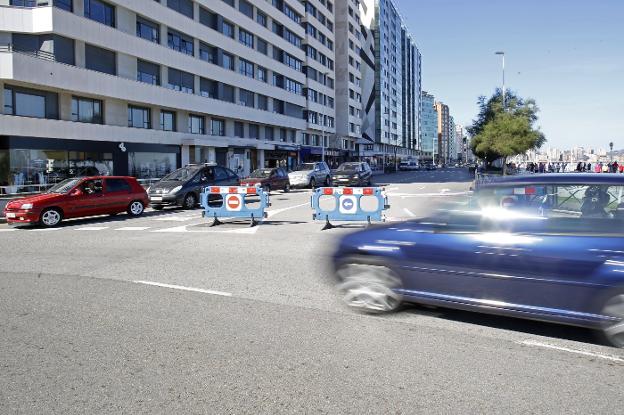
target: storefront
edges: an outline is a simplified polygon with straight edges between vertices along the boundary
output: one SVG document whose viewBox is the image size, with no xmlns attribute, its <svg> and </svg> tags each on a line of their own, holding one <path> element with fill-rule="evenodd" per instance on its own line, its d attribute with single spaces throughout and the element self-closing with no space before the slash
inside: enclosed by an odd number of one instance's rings
<svg viewBox="0 0 624 415">
<path fill-rule="evenodd" d="M 0 194 L 9 194 L 41 191 L 54 184 L 67 178 L 82 175 L 128 175 L 143 179 L 153 179 L 162 177 L 180 166 L 180 146 L 169 145 L 70 140 L 30 137 L 0 136 Z"/>
<path fill-rule="evenodd" d="M 283 145 L 276 145 L 275 150 L 265 151 L 265 167 L 283 167 L 289 170 L 294 170 L 299 163 L 299 150 L 297 146 Z"/>
</svg>

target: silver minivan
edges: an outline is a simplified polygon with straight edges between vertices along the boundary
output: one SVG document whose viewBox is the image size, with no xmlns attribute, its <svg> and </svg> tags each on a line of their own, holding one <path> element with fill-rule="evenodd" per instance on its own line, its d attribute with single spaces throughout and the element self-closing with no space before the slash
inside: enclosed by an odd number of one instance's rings
<svg viewBox="0 0 624 415">
<path fill-rule="evenodd" d="M 309 187 L 313 188 L 317 186 L 331 186 L 331 171 L 326 162 L 311 162 L 309 163 L 302 163 L 293 171 L 289 173 L 289 179 L 291 187 Z"/>
</svg>

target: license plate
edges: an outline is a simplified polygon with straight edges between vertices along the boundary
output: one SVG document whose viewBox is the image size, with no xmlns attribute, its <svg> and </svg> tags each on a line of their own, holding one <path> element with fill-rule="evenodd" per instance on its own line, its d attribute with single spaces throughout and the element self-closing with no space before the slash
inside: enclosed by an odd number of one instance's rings
<svg viewBox="0 0 624 415">
<path fill-rule="evenodd" d="M 151 201 L 162 201 L 162 197 L 158 196 L 153 196 L 149 199 L 151 199 Z"/>
<path fill-rule="evenodd" d="M 6 216 L 8 218 L 15 218 L 16 216 L 16 214 L 14 213 L 7 213 Z"/>
</svg>

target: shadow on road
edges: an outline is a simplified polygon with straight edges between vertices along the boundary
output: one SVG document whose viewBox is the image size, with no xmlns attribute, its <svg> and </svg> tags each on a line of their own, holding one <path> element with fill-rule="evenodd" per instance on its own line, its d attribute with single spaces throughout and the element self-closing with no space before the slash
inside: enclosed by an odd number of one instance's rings
<svg viewBox="0 0 624 415">
<path fill-rule="evenodd" d="M 422 315 L 432 315 L 438 318 L 458 322 L 506 330 L 535 335 L 562 339 L 593 344 L 599 344 L 599 343 L 591 330 L 578 327 L 569 326 L 510 317 L 499 316 L 459 310 L 440 308 L 427 308 L 417 305 L 410 305 L 404 312 L 411 314 Z"/>
</svg>

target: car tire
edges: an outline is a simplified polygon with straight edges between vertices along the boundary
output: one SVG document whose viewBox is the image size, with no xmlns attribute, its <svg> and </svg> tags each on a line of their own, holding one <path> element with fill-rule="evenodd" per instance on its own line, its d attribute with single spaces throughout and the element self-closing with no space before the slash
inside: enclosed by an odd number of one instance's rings
<svg viewBox="0 0 624 415">
<path fill-rule="evenodd" d="M 311 189 L 315 189 L 316 187 L 316 180 L 313 176 L 310 180 L 310 187 Z"/>
<path fill-rule="evenodd" d="M 284 189 L 284 193 L 286 193 L 290 192 L 291 189 L 290 184 L 286 184 Z"/>
<path fill-rule="evenodd" d="M 164 209 L 164 206 L 162 205 L 151 205 L 152 209 L 159 211 Z"/>
<path fill-rule="evenodd" d="M 597 336 L 601 342 L 607 345 L 619 348 L 624 348 L 624 292 L 610 294 L 602 304 L 600 315 L 619 318 L 619 320 L 610 324 L 606 324 L 602 329 L 596 332 Z"/>
<path fill-rule="evenodd" d="M 43 226 L 49 228 L 57 226 L 63 219 L 63 215 L 60 209 L 54 208 L 48 208 L 41 213 L 39 223 Z"/>
<path fill-rule="evenodd" d="M 132 201 L 129 205 L 127 209 L 127 213 L 131 216 L 133 217 L 137 217 L 141 216 L 144 212 L 144 210 L 145 206 L 144 206 L 143 202 L 136 200 L 137 201 Z"/>
<path fill-rule="evenodd" d="M 182 207 L 185 209 L 194 209 L 197 203 L 197 199 L 194 193 L 189 193 L 184 196 Z"/>
<path fill-rule="evenodd" d="M 386 264 L 380 260 L 365 258 L 351 258 L 342 262 L 337 269 L 336 273 L 340 281 L 337 287 L 342 296 L 342 301 L 350 308 L 364 312 L 377 314 L 394 312 L 401 307 L 403 300 L 402 295 L 395 291 L 403 287 L 400 277 Z"/>
</svg>

